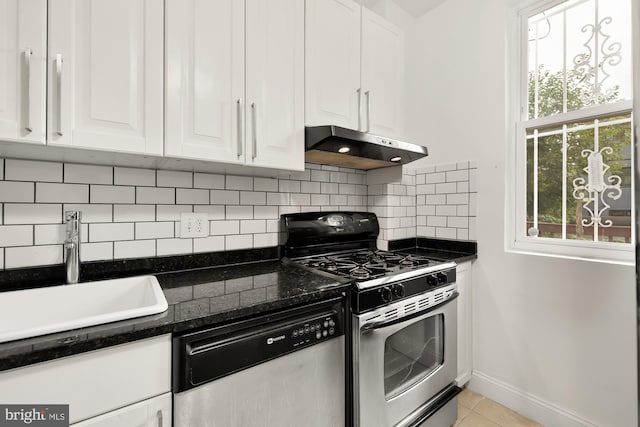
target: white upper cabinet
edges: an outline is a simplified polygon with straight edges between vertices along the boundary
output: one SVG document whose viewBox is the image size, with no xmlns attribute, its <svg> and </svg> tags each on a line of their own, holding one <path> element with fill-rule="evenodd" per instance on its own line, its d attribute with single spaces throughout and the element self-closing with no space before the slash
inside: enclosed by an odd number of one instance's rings
<svg viewBox="0 0 640 427">
<path fill-rule="evenodd" d="M 254 166 L 298 170 L 304 170 L 304 2 L 287 0 L 246 0 L 246 94 L 247 164 Z"/>
<path fill-rule="evenodd" d="M 121 152 L 163 155 L 163 28 L 164 2 L 160 0 L 49 0 L 48 33 L 48 143 L 52 145 L 78 147 Z"/>
<path fill-rule="evenodd" d="M 350 0 L 306 0 L 306 90 L 305 123 L 310 126 L 331 124 L 392 137 L 401 137 L 402 131 L 401 127 L 403 86 L 404 37 L 402 31 L 378 15 Z"/>
<path fill-rule="evenodd" d="M 361 6 L 350 0 L 308 0 L 306 4 L 306 103 L 305 120 L 307 125 L 324 125 L 331 124 L 352 129 L 362 129 L 360 110 L 360 64 Z"/>
<path fill-rule="evenodd" d="M 244 164 L 243 136 L 244 82 L 244 2 L 236 0 L 167 0 L 166 5 L 166 133 L 165 154 L 169 156 L 205 160 L 214 160 L 229 163 Z"/>
<path fill-rule="evenodd" d="M 400 136 L 401 104 L 403 88 L 401 83 L 404 79 L 404 54 L 404 38 L 401 30 L 379 16 L 363 7 L 362 12 L 362 55 L 361 78 L 363 94 L 367 131 L 386 136 Z"/>
<path fill-rule="evenodd" d="M 0 0 L 0 140 L 45 144 L 45 96 L 46 74 L 46 0 Z"/>
<path fill-rule="evenodd" d="M 304 166 L 304 7 L 303 1 L 277 0 L 187 0 L 167 0 L 166 37 L 167 55 L 166 156 L 197 159 L 281 169 L 302 170 Z"/>
</svg>

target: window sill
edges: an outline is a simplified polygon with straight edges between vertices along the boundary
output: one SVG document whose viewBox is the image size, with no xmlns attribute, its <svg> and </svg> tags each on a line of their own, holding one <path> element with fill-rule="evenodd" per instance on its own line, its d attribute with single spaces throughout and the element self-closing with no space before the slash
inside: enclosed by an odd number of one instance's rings
<svg viewBox="0 0 640 427">
<path fill-rule="evenodd" d="M 572 245 L 565 242 L 545 242 L 517 241 L 505 247 L 505 252 L 510 253 L 526 255 L 541 256 L 571 260 L 602 263 L 627 266 L 635 266 L 635 245 L 629 244 L 613 244 L 599 243 L 598 246 L 605 246 L 597 248 L 581 245 Z"/>
</svg>

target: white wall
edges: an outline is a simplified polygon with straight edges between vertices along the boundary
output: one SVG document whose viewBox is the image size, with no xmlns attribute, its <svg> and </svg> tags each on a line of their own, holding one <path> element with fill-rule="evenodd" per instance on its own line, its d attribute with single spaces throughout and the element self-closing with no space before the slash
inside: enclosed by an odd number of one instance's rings
<svg viewBox="0 0 640 427">
<path fill-rule="evenodd" d="M 508 141 L 506 137 L 506 50 L 507 0 L 449 0 L 420 19 L 412 33 L 407 36 L 408 140 L 429 146 L 430 156 L 414 166 L 456 161 L 462 158 L 478 160 L 478 237 L 479 255 L 473 269 L 474 376 L 470 386 L 546 425 L 558 425 L 637 426 L 636 401 L 635 275 L 633 267 L 628 267 L 504 253 L 505 161 Z"/>
</svg>

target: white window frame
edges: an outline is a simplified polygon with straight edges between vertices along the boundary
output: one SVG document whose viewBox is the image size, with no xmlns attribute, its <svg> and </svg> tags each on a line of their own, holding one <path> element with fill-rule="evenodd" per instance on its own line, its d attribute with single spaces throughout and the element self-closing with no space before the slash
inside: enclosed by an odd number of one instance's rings
<svg viewBox="0 0 640 427">
<path fill-rule="evenodd" d="M 529 7 L 512 10 L 510 24 L 508 31 L 507 56 L 508 84 L 507 93 L 509 94 L 507 139 L 509 147 L 507 151 L 505 214 L 505 251 L 510 252 L 630 265 L 635 263 L 635 234 L 632 229 L 631 243 L 598 242 L 570 240 L 528 236 L 526 228 L 526 129 L 547 125 L 560 124 L 575 120 L 589 119 L 615 112 L 622 113 L 632 111 L 633 101 L 627 101 L 595 106 L 547 117 L 528 119 L 528 82 L 525 77 L 528 71 L 528 18 L 564 2 L 565 0 L 528 1 Z M 635 209 L 632 209 L 632 227 L 635 227 Z M 632 187 L 632 207 L 635 206 L 634 192 Z M 632 165 L 635 166 L 632 149 Z"/>
</svg>

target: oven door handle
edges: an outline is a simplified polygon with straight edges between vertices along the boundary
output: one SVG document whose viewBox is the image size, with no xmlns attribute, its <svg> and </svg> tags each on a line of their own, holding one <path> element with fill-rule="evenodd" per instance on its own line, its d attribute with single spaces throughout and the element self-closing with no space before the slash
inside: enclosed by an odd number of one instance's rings
<svg viewBox="0 0 640 427">
<path fill-rule="evenodd" d="M 459 292 L 454 291 L 449 298 L 437 304 L 420 311 L 418 311 L 409 315 L 387 321 L 375 322 L 367 323 L 361 327 L 361 333 L 368 333 L 378 329 L 380 329 L 407 321 L 421 316 L 437 309 L 454 300 L 459 296 Z"/>
</svg>

